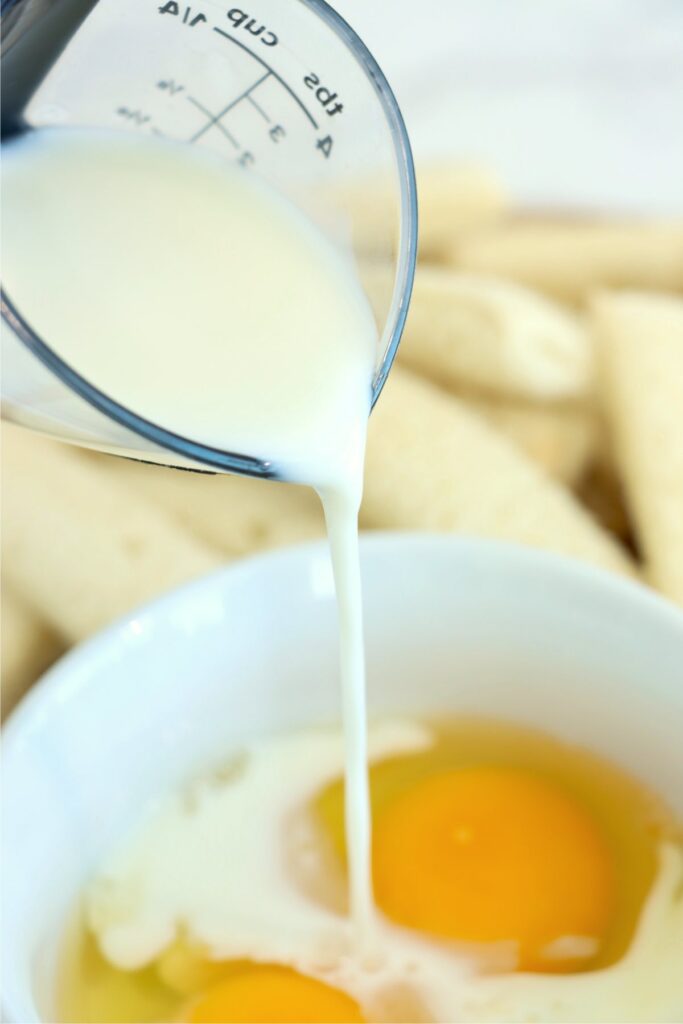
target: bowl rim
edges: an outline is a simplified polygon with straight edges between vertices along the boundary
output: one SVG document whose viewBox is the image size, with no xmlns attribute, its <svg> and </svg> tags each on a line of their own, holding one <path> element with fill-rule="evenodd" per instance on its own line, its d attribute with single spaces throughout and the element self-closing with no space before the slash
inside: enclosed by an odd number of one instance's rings
<svg viewBox="0 0 683 1024">
<path fill-rule="evenodd" d="M 60 691 L 68 684 L 71 675 L 108 647 L 116 645 L 136 620 L 163 617 L 174 609 L 192 602 L 199 595 L 228 587 L 239 587 L 241 579 L 294 562 L 304 568 L 317 558 L 330 556 L 326 539 L 274 549 L 244 557 L 164 592 L 132 609 L 69 650 L 37 680 L 12 711 L 3 725 L 2 761 L 4 770 L 26 733 L 31 731 L 39 715 L 46 715 L 49 705 L 59 700 Z M 657 616 L 662 624 L 679 633 L 683 645 L 683 610 L 636 578 L 630 578 L 566 555 L 517 543 L 448 533 L 420 531 L 371 531 L 360 535 L 361 568 L 366 558 L 395 551 L 397 558 L 405 551 L 441 553 L 443 557 L 455 557 L 459 554 L 496 559 L 502 571 L 548 573 L 555 579 L 593 588 L 609 599 L 636 605 L 646 614 Z"/>
<path fill-rule="evenodd" d="M 329 550 L 324 540 L 269 551 L 238 560 L 165 593 L 134 609 L 75 647 L 46 672 L 14 710 L 3 727 L 2 762 L 4 784 L 21 781 L 24 746 L 51 731 L 51 712 L 68 696 L 78 700 L 93 681 L 93 669 L 132 632 L 139 632 L 141 618 L 149 622 L 177 617 L 178 609 L 190 608 L 197 598 L 215 592 L 233 595 L 245 581 L 260 575 L 266 586 L 269 575 L 297 571 L 308 575 L 313 564 L 322 558 L 329 559 Z M 683 659 L 683 610 L 640 583 L 573 558 L 519 544 L 441 533 L 397 532 L 365 534 L 361 539 L 361 560 L 409 557 L 443 565 L 444 560 L 470 559 L 530 581 L 554 584 L 583 592 L 591 591 L 597 600 L 637 610 L 657 629 L 664 627 L 680 645 Z M 39 1021 L 32 991 L 24 980 L 10 981 L 2 995 L 3 1019 L 18 1022 L 27 1019 L 21 1015 L 26 1007 L 32 1007 L 34 1021 Z M 96 685 L 90 689 L 90 699 L 96 703 L 99 692 Z M 74 677 L 81 675 L 74 687 Z"/>
</svg>

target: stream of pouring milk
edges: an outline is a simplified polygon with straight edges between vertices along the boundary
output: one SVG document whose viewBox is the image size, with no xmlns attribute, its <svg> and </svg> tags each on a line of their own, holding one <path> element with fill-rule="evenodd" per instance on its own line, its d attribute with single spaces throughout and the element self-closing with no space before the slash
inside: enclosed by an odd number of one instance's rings
<svg viewBox="0 0 683 1024">
<path fill-rule="evenodd" d="M 367 937 L 373 911 L 370 863 L 370 819 L 367 772 L 364 660 L 357 522 L 377 337 L 375 320 L 351 268 L 316 227 L 282 199 L 241 172 L 197 149 L 125 134 L 61 129 L 39 131 L 3 147 L 3 284 L 18 310 L 60 357 L 96 387 L 140 415 L 176 433 L 217 448 L 271 460 L 285 477 L 315 487 L 323 502 L 332 554 L 339 610 L 343 709 L 346 743 L 346 805 L 351 911 L 361 936 Z"/>
</svg>

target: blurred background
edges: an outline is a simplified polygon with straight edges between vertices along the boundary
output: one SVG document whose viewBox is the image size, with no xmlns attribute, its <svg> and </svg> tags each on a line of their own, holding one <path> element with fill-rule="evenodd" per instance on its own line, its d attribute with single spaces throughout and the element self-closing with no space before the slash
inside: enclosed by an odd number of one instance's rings
<svg viewBox="0 0 683 1024">
<path fill-rule="evenodd" d="M 673 600 L 683 601 L 683 395 L 683 313 L 683 4 L 678 0 L 512 0 L 338 0 L 336 5 L 372 50 L 392 83 L 406 119 L 418 166 L 424 248 L 404 352 L 372 423 L 363 528 L 447 530 L 534 544 L 646 579 Z M 3 440 L 3 580 L 2 661 L 3 715 L 55 657 L 128 609 L 201 572 L 256 551 L 323 536 L 323 524 L 315 496 L 301 489 L 240 479 L 218 480 L 138 465 L 73 449 L 7 428 Z M 675 305 L 646 304 L 626 338 L 619 308 L 610 309 L 599 331 L 591 311 L 593 293 L 605 287 L 676 293 Z M 544 330 L 571 352 L 571 369 L 548 385 Z M 599 377 L 596 336 L 609 335 L 611 352 L 632 353 L 622 368 L 619 355 L 607 384 Z M 481 335 L 485 366 L 460 355 L 457 346 Z M 650 379 L 640 406 L 632 406 L 641 379 Z M 646 348 L 654 362 L 645 368 L 637 360 Z M 526 289 L 510 294 L 510 280 Z"/>
<path fill-rule="evenodd" d="M 339 0 L 334 6 L 356 29 L 378 59 L 398 97 L 418 160 L 455 156 L 494 166 L 518 202 L 681 213 L 683 206 L 683 6 L 676 0 L 465 0 L 397 0 L 368 4 L 360 0 Z"/>
</svg>

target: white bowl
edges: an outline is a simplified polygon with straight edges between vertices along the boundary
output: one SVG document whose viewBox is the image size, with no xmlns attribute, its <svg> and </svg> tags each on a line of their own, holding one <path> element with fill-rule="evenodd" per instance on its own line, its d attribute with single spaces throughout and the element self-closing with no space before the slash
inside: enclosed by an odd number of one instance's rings
<svg viewBox="0 0 683 1024">
<path fill-rule="evenodd" d="M 326 547 L 316 545 L 251 559 L 176 591 L 128 617 L 62 659 L 11 717 L 4 734 L 3 911 L 3 995 L 7 1017 L 17 1023 L 55 1019 L 51 1000 L 60 927 L 83 882 L 109 846 L 132 824 L 148 800 L 253 736 L 338 718 L 337 639 L 332 578 Z M 375 712 L 478 712 L 537 725 L 603 753 L 632 770 L 683 812 L 683 614 L 641 587 L 564 559 L 496 543 L 412 534 L 366 537 L 362 548 L 371 709 Z"/>
</svg>

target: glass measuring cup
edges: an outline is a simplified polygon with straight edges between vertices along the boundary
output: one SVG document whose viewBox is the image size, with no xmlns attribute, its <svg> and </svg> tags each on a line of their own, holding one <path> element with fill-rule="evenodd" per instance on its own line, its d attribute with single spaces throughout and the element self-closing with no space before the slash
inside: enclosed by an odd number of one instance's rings
<svg viewBox="0 0 683 1024">
<path fill-rule="evenodd" d="M 360 263 L 368 251 L 364 204 L 357 202 L 365 180 L 382 181 L 386 211 L 373 230 L 371 253 L 393 266 L 393 291 L 374 305 L 379 339 L 371 396 L 375 405 L 393 361 L 407 312 L 415 264 L 417 216 L 413 164 L 402 116 L 381 70 L 354 31 L 322 0 L 257 0 L 238 7 L 215 0 L 50 0 L 9 0 L 3 4 L 3 136 L 43 127 L 94 127 L 157 135 L 207 148 L 264 179 L 313 219 L 342 251 Z M 225 452 L 179 435 L 125 407 L 86 380 L 31 328 L 30 313 L 18 308 L 4 289 L 2 295 L 3 416 L 11 420 L 59 438 L 119 454 L 180 466 L 278 477 L 278 466 L 245 453 Z"/>
</svg>

